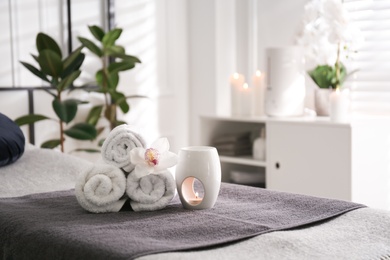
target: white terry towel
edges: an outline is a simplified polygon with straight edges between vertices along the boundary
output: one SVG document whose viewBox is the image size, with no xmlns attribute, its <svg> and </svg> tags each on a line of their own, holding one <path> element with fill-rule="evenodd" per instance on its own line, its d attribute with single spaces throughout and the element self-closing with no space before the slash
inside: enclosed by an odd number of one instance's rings
<svg viewBox="0 0 390 260">
<path fill-rule="evenodd" d="M 105 140 L 102 147 L 102 156 L 103 160 L 107 163 L 115 166 L 122 169 L 127 172 L 131 172 L 135 167 L 130 160 L 130 152 L 133 148 L 138 147 L 145 147 L 145 142 L 143 138 L 139 134 L 132 130 L 129 125 L 124 124 L 114 128 L 109 134 Z"/>
<path fill-rule="evenodd" d="M 81 172 L 76 181 L 75 190 L 76 197 L 80 205 L 86 210 L 93 213 L 116 212 L 120 210 L 126 201 L 127 197 L 125 194 L 126 186 L 126 177 L 122 170 L 114 166 L 106 164 L 97 164 Z"/>
<path fill-rule="evenodd" d="M 127 183 L 126 192 L 130 199 L 131 208 L 135 211 L 152 211 L 161 209 L 166 207 L 173 198 L 175 196 L 176 184 L 171 172 L 169 170 L 165 170 L 157 173 L 152 173 L 147 175 L 140 178 L 137 176 L 136 169 L 129 174 L 127 178 Z"/>
</svg>

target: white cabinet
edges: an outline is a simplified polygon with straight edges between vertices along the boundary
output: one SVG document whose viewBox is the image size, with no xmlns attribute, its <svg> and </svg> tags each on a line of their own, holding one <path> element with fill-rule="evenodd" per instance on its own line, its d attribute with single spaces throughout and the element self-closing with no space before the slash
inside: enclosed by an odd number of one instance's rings
<svg viewBox="0 0 390 260">
<path fill-rule="evenodd" d="M 344 124 L 332 123 L 326 118 L 271 118 L 263 117 L 257 118 L 203 117 L 201 127 L 202 144 L 209 145 L 214 136 L 228 132 L 237 132 L 247 130 L 258 130 L 266 126 L 266 161 L 259 161 L 249 158 L 220 156 L 224 181 L 229 181 L 229 172 L 235 169 L 244 169 L 248 171 L 258 171 L 260 175 L 265 170 L 266 188 L 276 190 L 330 198 L 346 200 L 362 203 L 375 208 L 390 209 L 390 122 L 386 120 L 360 120 Z"/>
<path fill-rule="evenodd" d="M 351 200 L 351 129 L 348 125 L 324 124 L 293 122 L 279 122 L 267 122 L 267 180 L 266 184 L 267 188 L 272 189 L 317 196 Z"/>
</svg>

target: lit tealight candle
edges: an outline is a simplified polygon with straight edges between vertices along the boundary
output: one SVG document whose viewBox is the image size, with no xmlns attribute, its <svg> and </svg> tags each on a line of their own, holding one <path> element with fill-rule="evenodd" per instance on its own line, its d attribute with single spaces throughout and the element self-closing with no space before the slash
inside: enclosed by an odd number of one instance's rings
<svg viewBox="0 0 390 260">
<path fill-rule="evenodd" d="M 202 200 L 202 198 L 199 198 L 199 196 L 198 192 L 195 192 L 195 198 L 189 199 L 189 203 L 192 205 L 198 205 Z"/>
<path fill-rule="evenodd" d="M 339 88 L 335 88 L 337 89 L 331 93 L 330 96 L 330 120 L 334 122 L 344 122 L 348 121 L 349 117 L 349 99 L 348 92 L 346 91 L 340 91 Z"/>
</svg>

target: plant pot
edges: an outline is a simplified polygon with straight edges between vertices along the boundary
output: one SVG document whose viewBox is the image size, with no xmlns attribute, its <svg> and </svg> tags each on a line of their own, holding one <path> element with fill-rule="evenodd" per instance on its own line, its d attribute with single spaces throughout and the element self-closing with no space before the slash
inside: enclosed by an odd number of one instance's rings
<svg viewBox="0 0 390 260">
<path fill-rule="evenodd" d="M 330 94 L 332 93 L 332 89 L 330 87 L 329 89 L 317 88 L 315 91 L 315 109 L 318 117 L 319 116 L 329 116 L 330 114 Z"/>
</svg>

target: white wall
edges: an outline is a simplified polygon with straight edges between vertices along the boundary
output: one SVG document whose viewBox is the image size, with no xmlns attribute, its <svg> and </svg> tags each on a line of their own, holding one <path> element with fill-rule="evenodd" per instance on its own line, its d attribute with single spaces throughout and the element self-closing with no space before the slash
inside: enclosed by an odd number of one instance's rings
<svg viewBox="0 0 390 260">
<path fill-rule="evenodd" d="M 189 17 L 190 89 L 191 96 L 190 113 L 190 144 L 199 144 L 199 116 L 204 115 L 230 115 L 230 88 L 228 79 L 230 75 L 236 71 L 245 75 L 248 80 L 253 74 L 256 68 L 265 71 L 265 48 L 270 47 L 280 47 L 294 44 L 294 38 L 298 28 L 305 3 L 309 0 L 299 0 L 289 1 L 277 0 L 273 1 L 261 0 L 203 0 L 199 1 L 189 1 Z"/>
<path fill-rule="evenodd" d="M 123 116 L 124 120 L 141 131 L 149 143 L 160 136 L 167 136 L 171 143 L 172 150 L 177 152 L 180 147 L 188 144 L 189 125 L 188 120 L 188 77 L 187 2 L 178 0 L 140 0 L 138 1 L 116 1 L 116 26 L 123 28 L 123 33 L 119 41 L 126 49 L 128 53 L 139 57 L 143 63 L 132 70 L 122 73 L 118 88 L 127 95 L 139 94 L 147 96 L 147 99 L 130 99 L 131 111 Z M 0 77 L 0 87 L 23 86 L 39 86 L 43 83 L 19 64 L 19 60 L 35 63 L 29 53 L 36 53 L 35 42 L 36 34 L 40 31 L 47 33 L 63 45 L 63 51 L 67 49 L 65 6 L 64 1 L 32 0 L 16 0 L 14 1 L 2 1 L 0 5 L 0 14 L 5 30 L 0 39 L 2 43 L 1 52 L 8 61 L 0 64 L 0 73 L 8 76 Z M 72 2 L 72 37 L 74 49 L 79 45 L 77 35 L 93 39 L 86 25 L 102 25 L 103 7 L 103 0 L 79 0 Z M 26 92 L 0 92 L 0 111 L 13 119 L 28 113 Z M 82 68 L 82 74 L 76 82 L 81 84 L 93 80 L 96 70 L 100 68 L 99 60 L 85 50 L 87 56 Z M 58 125 L 54 122 L 38 122 L 36 126 L 36 144 L 39 145 L 44 141 L 58 134 Z M 55 117 L 51 107 L 51 97 L 43 92 L 35 92 L 35 112 Z M 88 142 L 76 142 L 68 138 L 66 146 L 68 152 L 76 148 L 95 148 L 96 144 Z M 88 113 L 88 105 L 81 105 L 75 121 L 82 121 Z M 72 93 L 72 97 L 83 98 L 92 98 L 84 93 Z M 85 154 L 77 155 L 94 160 L 96 157 Z M 93 102 L 99 102 L 99 98 L 94 95 Z"/>
<path fill-rule="evenodd" d="M 125 29 L 120 40 L 128 52 L 139 57 L 144 62 L 136 68 L 121 75 L 120 89 L 129 95 L 136 94 L 146 95 L 151 98 L 144 100 L 131 100 L 131 109 L 124 119 L 144 131 L 151 141 L 159 136 L 167 136 L 171 141 L 173 150 L 177 151 L 182 146 L 199 144 L 199 116 L 213 114 L 230 115 L 230 90 L 228 78 L 232 73 L 237 71 L 251 77 L 256 67 L 264 71 L 264 51 L 266 47 L 292 44 L 306 0 L 283 1 L 251 0 L 200 0 L 196 1 L 166 0 L 141 0 L 137 1 L 116 1 L 116 25 Z M 1 51 L 11 62 L 0 65 L 0 72 L 6 75 L 16 66 L 17 75 L 15 80 L 8 76 L 0 78 L 0 86 L 6 86 L 27 81 L 29 84 L 38 85 L 42 83 L 20 66 L 18 60 L 30 60 L 29 53 L 35 51 L 34 40 L 36 34 L 40 29 L 47 32 L 66 45 L 66 30 L 62 35 L 50 26 L 58 27 L 60 15 L 44 15 L 61 9 L 58 4 L 43 5 L 44 0 L 18 0 L 12 2 L 12 8 L 21 12 L 27 8 L 33 9 L 31 5 L 40 6 L 40 16 L 37 12 L 30 12 L 22 21 L 16 16 L 10 20 L 19 20 L 11 26 L 6 26 L 6 31 L 16 26 L 24 32 L 24 38 L 14 35 L 11 40 L 9 31 L 2 36 L 4 44 Z M 74 3 L 78 7 L 72 9 L 74 13 L 73 32 L 73 45 L 77 46 L 77 35 L 90 36 L 85 24 L 101 24 L 102 1 L 81 0 Z M 27 112 L 25 93 L 2 93 L 0 111 L 14 118 Z M 84 70 L 80 81 L 89 81 L 98 67 L 92 56 L 88 56 L 84 65 Z M 46 131 L 56 132 L 56 125 L 49 126 L 38 123 L 38 131 L 44 133 L 36 138 L 40 143 L 51 134 Z M 48 107 L 41 104 L 50 102 L 43 92 L 36 95 L 37 102 L 36 112 L 48 111 Z M 9 4 L 2 1 L 1 16 L 5 24 L 9 23 Z M 16 40 L 16 45 L 13 58 L 8 50 Z M 15 97 L 22 105 L 14 109 Z M 26 20 L 30 22 L 28 27 L 23 26 Z M 86 16 L 85 9 L 90 9 Z M 6 101 L 11 99 L 13 104 Z M 90 145 L 84 142 L 83 146 Z"/>
</svg>

